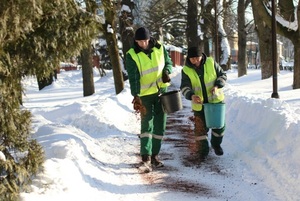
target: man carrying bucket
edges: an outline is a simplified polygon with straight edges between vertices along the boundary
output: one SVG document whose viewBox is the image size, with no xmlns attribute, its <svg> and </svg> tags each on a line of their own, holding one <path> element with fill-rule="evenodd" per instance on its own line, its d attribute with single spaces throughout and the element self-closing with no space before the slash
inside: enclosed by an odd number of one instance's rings
<svg viewBox="0 0 300 201">
<path fill-rule="evenodd" d="M 149 30 L 143 27 L 141 27 L 135 31 L 135 40 L 132 48 L 126 53 L 126 67 L 130 85 L 131 93 L 134 98 L 132 102 L 136 111 L 141 113 L 141 132 L 139 136 L 140 138 L 140 153 L 142 160 L 140 170 L 144 172 L 149 172 L 152 170 L 152 166 L 157 167 L 162 167 L 163 163 L 157 158 L 161 148 L 161 143 L 165 132 L 167 116 L 162 107 L 159 95 L 167 92 L 167 87 L 170 83 L 170 79 L 169 75 L 172 71 L 172 62 L 164 46 L 159 42 L 150 36 Z"/>
<path fill-rule="evenodd" d="M 227 79 L 227 75 L 223 70 L 211 57 L 207 57 L 204 53 L 202 53 L 198 47 L 192 47 L 188 49 L 188 54 L 182 72 L 181 84 L 180 88 L 183 95 L 187 100 L 191 100 L 192 105 L 192 109 L 194 113 L 194 130 L 197 150 L 198 154 L 201 159 L 205 159 L 209 152 L 208 134 L 209 129 L 206 124 L 204 111 L 203 104 L 208 103 L 220 103 L 224 101 L 224 95 L 222 89 L 225 85 Z M 225 123 L 219 128 L 212 128 L 211 135 L 211 145 L 216 155 L 223 155 L 223 150 L 221 146 L 222 141 L 225 129 Z"/>
</svg>

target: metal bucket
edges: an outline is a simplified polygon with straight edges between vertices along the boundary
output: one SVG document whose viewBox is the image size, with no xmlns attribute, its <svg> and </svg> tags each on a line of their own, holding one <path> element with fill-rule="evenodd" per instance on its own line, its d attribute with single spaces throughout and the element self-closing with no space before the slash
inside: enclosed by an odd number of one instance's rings
<svg viewBox="0 0 300 201">
<path fill-rule="evenodd" d="M 206 125 L 209 128 L 214 128 L 216 129 L 224 127 L 225 123 L 225 103 L 215 103 L 217 104 L 209 103 L 205 103 L 204 106 L 204 110 Z"/>
<path fill-rule="evenodd" d="M 177 91 L 172 91 L 164 93 L 160 95 L 160 98 L 164 111 L 169 114 L 180 110 L 183 108 L 182 103 L 181 97 L 180 90 L 175 90 Z"/>
</svg>

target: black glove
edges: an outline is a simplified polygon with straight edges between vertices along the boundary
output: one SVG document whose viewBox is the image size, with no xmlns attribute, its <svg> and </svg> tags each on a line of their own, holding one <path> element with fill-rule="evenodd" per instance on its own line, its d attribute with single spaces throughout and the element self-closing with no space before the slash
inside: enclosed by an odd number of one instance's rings
<svg viewBox="0 0 300 201">
<path fill-rule="evenodd" d="M 167 70 L 166 70 L 164 71 L 163 71 L 162 75 L 162 79 L 163 83 L 166 83 L 171 81 L 170 76 L 169 78 L 169 74 Z"/>
</svg>

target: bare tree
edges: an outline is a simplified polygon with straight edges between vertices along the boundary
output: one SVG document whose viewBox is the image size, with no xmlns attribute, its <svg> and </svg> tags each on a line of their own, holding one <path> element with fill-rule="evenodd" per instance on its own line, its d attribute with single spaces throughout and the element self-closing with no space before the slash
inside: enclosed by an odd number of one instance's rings
<svg viewBox="0 0 300 201">
<path fill-rule="evenodd" d="M 119 18 L 120 30 L 121 37 L 122 43 L 122 47 L 123 55 L 125 55 L 126 55 L 126 52 L 131 48 L 133 41 L 134 34 L 133 23 L 134 18 L 133 15 L 132 11 L 134 8 L 134 3 L 130 0 L 122 0 L 121 3 L 121 10 Z M 124 56 L 124 60 L 126 57 Z"/>
<path fill-rule="evenodd" d="M 200 24 L 201 30 L 203 33 L 203 37 L 200 38 L 201 40 L 200 46 L 203 48 L 203 52 L 207 53 L 205 54 L 210 54 L 210 38 L 211 40 L 213 36 L 212 31 L 215 27 L 214 28 L 215 23 L 215 19 L 211 14 L 211 10 L 212 10 L 214 6 L 213 2 L 212 2 L 205 4 L 206 0 L 201 0 L 201 14 L 200 12 L 201 18 L 201 22 Z"/>
<path fill-rule="evenodd" d="M 186 46 L 186 3 L 181 4 L 178 0 L 163 0 L 165 1 L 158 0 L 153 1 L 148 1 L 148 3 L 145 1 L 139 1 L 136 8 L 139 14 L 136 18 L 139 25 L 143 25 L 147 27 L 151 30 L 152 36 L 158 40 L 179 47 Z"/>
<path fill-rule="evenodd" d="M 93 72 L 92 55 L 91 40 L 89 41 L 87 41 L 87 45 L 81 52 L 82 69 L 83 87 L 83 96 L 89 96 L 95 93 L 94 81 Z M 94 15 L 96 15 L 96 10 L 98 6 L 97 5 L 95 1 L 91 0 L 85 0 L 86 10 L 88 12 Z"/>
<path fill-rule="evenodd" d="M 245 16 L 245 11 L 250 2 L 250 0 L 239 0 L 238 3 L 238 51 L 238 77 L 240 77 L 247 74 L 246 52 L 247 35 L 246 26 L 248 26 L 244 23 L 246 23 Z"/>
<path fill-rule="evenodd" d="M 89 96 L 95 93 L 93 69 L 92 60 L 92 51 L 90 46 L 88 46 L 81 51 L 82 69 L 83 87 L 83 95 L 85 96 Z"/>
<path fill-rule="evenodd" d="M 223 1 L 221 0 L 212 0 L 208 1 L 201 1 L 202 6 L 201 4 L 202 15 L 204 23 L 202 24 L 201 25 L 201 29 L 204 33 L 204 35 L 203 39 L 208 42 L 210 37 L 214 42 L 215 55 L 215 59 L 222 67 L 225 70 L 229 69 L 230 57 L 231 52 L 230 51 L 230 47 L 228 41 L 227 34 L 224 28 L 224 12 Z M 206 49 L 210 46 L 206 45 L 204 46 Z M 208 50 L 205 51 L 208 52 Z"/>
<path fill-rule="evenodd" d="M 291 40 L 294 46 L 294 70 L 293 85 L 293 89 L 299 89 L 300 87 L 300 30 L 299 28 L 300 24 L 299 15 L 300 17 L 299 0 L 296 6 L 295 4 L 296 2 L 292 0 L 279 0 L 278 5 L 278 12 L 280 16 L 282 16 L 285 21 L 282 23 L 277 22 L 277 29 L 279 34 Z M 297 27 L 297 29 L 295 28 L 293 27 Z"/>
<path fill-rule="evenodd" d="M 199 44 L 198 29 L 199 20 L 198 19 L 198 0 L 188 0 L 187 14 L 187 18 L 186 33 L 188 47 L 191 47 Z"/>
<path fill-rule="evenodd" d="M 220 65 L 224 70 L 228 70 L 229 69 L 229 65 L 228 65 L 231 61 L 231 56 L 230 46 L 228 41 L 227 34 L 224 28 L 224 17 L 225 19 L 224 12 L 224 8 L 223 3 L 225 3 L 221 0 L 217 1 L 216 2 L 215 12 L 217 13 L 216 18 L 217 16 L 217 31 L 215 34 L 219 35 L 219 37 L 217 37 L 217 41 L 219 38 L 219 49 L 220 51 L 219 58 L 216 58 L 217 62 L 218 60 Z"/>
<path fill-rule="evenodd" d="M 273 75 L 272 66 L 272 44 L 272 36 L 271 23 L 271 19 L 265 11 L 263 2 L 262 1 L 258 1 L 252 0 L 253 15 L 259 40 L 259 49 L 261 68 L 261 75 L 262 79 L 266 79 L 272 76 Z M 265 22 L 270 21 L 269 25 Z"/>
<path fill-rule="evenodd" d="M 299 28 L 300 22 L 297 18 L 297 16 L 300 16 L 300 10 L 297 9 L 298 5 L 294 5 L 295 1 L 291 0 L 279 0 L 278 5 L 276 10 L 277 16 L 276 15 L 277 23 L 277 33 L 291 40 L 294 46 L 294 68 L 293 89 L 296 89 L 300 88 L 300 32 Z M 258 1 L 252 0 L 251 3 L 252 3 L 254 19 L 256 23 L 259 39 L 260 54 L 262 66 L 262 78 L 268 78 L 273 75 L 272 66 L 272 62 L 271 35 L 272 14 L 271 10 L 272 6 L 269 1 L 265 0 Z"/>
<path fill-rule="evenodd" d="M 103 25 L 104 34 L 106 39 L 108 49 L 112 65 L 114 79 L 115 89 L 116 94 L 119 94 L 124 88 L 124 82 L 120 63 L 119 54 L 117 43 L 116 32 L 116 24 L 115 26 L 116 18 L 116 10 L 115 5 L 113 0 L 102 0 L 103 8 L 104 8 L 105 22 Z"/>
</svg>

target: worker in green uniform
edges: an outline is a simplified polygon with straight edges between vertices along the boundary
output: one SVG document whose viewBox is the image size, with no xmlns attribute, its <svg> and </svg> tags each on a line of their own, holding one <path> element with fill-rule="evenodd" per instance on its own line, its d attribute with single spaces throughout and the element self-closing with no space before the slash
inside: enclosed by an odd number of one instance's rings
<svg viewBox="0 0 300 201">
<path fill-rule="evenodd" d="M 181 84 L 180 88 L 183 95 L 187 100 L 191 100 L 192 108 L 194 115 L 194 129 L 196 145 L 199 157 L 204 160 L 208 156 L 209 150 L 208 134 L 206 133 L 210 130 L 206 126 L 205 120 L 205 116 L 203 108 L 203 103 L 219 103 L 224 101 L 224 94 L 222 89 L 225 85 L 227 79 L 227 75 L 219 65 L 214 61 L 212 57 L 207 57 L 204 53 L 203 54 L 197 46 L 189 48 L 185 64 L 183 67 L 181 75 Z M 216 155 L 223 155 L 223 150 L 221 146 L 222 141 L 225 129 L 225 124 L 222 128 L 212 129 L 211 134 L 211 145 Z"/>
<path fill-rule="evenodd" d="M 144 27 L 139 27 L 135 33 L 134 44 L 128 51 L 126 55 L 125 65 L 127 70 L 131 93 L 134 98 L 132 102 L 135 110 L 141 114 L 140 147 L 140 153 L 142 161 L 141 165 L 148 171 L 152 171 L 152 166 L 157 167 L 162 167 L 163 163 L 159 159 L 158 155 L 160 151 L 162 142 L 166 127 L 166 121 L 167 115 L 164 111 L 159 98 L 159 94 L 165 93 L 170 83 L 170 79 L 169 75 L 172 71 L 172 62 L 164 46 L 152 37 L 151 37 L 148 29 Z"/>
</svg>

